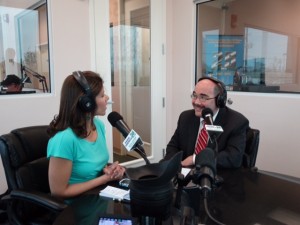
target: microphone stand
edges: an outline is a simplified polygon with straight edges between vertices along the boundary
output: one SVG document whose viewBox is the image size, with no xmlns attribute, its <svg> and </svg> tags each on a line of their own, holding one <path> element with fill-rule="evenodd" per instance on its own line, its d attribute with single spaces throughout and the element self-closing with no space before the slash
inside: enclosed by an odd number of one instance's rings
<svg viewBox="0 0 300 225">
<path fill-rule="evenodd" d="M 30 69 L 25 66 L 22 66 L 21 64 L 21 71 L 25 73 L 25 75 L 27 71 L 29 73 L 33 76 L 37 78 L 38 78 L 39 82 L 43 83 L 42 84 L 43 92 L 45 92 L 43 93 L 48 92 L 48 88 L 46 80 L 46 77 Z"/>
<path fill-rule="evenodd" d="M 213 145 L 213 148 L 212 148 L 215 154 L 215 163 L 217 163 L 217 159 L 218 149 L 217 137 L 216 133 L 212 132 L 210 136 L 211 137 L 210 140 Z M 224 179 L 220 176 L 216 174 L 215 177 L 215 184 L 216 186 L 220 186 L 224 181 Z"/>
<path fill-rule="evenodd" d="M 175 180 L 177 181 L 177 188 L 175 200 L 174 206 L 178 209 L 182 208 L 181 207 L 181 198 L 184 185 L 185 186 L 189 183 L 191 179 L 185 179 L 184 175 L 182 173 L 178 173 L 176 176 Z"/>
<path fill-rule="evenodd" d="M 174 207 L 178 210 L 176 213 L 177 214 L 178 213 L 180 223 L 179 221 L 179 224 L 182 225 L 195 225 L 194 220 L 195 212 L 193 208 L 189 206 L 181 206 L 182 193 L 184 186 L 186 186 L 192 179 L 192 177 L 189 173 L 185 178 L 184 175 L 182 173 L 178 172 L 175 178 L 175 181 L 177 181 L 177 188 L 176 195 L 174 203 Z"/>
<path fill-rule="evenodd" d="M 217 224 L 220 225 L 226 225 L 217 220 L 211 215 L 208 207 L 208 203 L 207 201 L 209 196 L 209 192 L 210 190 L 206 188 L 204 188 L 203 192 L 203 196 L 204 208 L 206 213 L 209 218 Z M 215 154 L 214 156 L 215 160 L 215 163 L 217 163 L 218 144 L 217 141 L 217 134 L 213 132 L 211 132 L 210 136 L 210 140 L 213 145 L 213 150 Z M 213 189 L 221 185 L 224 181 L 224 180 L 221 176 L 217 175 L 217 171 L 216 169 L 216 174 L 214 177 L 214 179 L 211 184 L 212 189 Z M 196 170 L 193 172 L 196 174 L 200 172 L 201 175 L 201 168 L 197 168 L 197 166 L 196 165 Z"/>
<path fill-rule="evenodd" d="M 216 224 L 221 225 L 226 225 L 219 221 L 214 218 L 211 214 L 209 210 L 208 204 L 208 200 L 210 192 L 214 190 L 219 184 L 223 182 L 223 179 L 217 175 L 215 175 L 213 171 L 205 166 L 203 168 L 200 164 L 195 166 L 195 168 L 191 173 L 193 183 L 197 185 L 200 189 L 202 192 L 202 196 L 206 215 Z M 212 135 L 212 139 L 214 142 L 214 153 L 218 148 L 218 146 L 216 140 L 216 135 Z M 215 163 L 217 158 L 215 153 L 214 157 L 215 161 Z M 202 178 L 207 178 L 205 179 Z"/>
<path fill-rule="evenodd" d="M 210 136 L 209 134 L 210 138 L 210 140 L 213 145 L 213 148 L 212 148 L 215 154 L 215 160 L 217 157 L 218 149 L 217 136 L 213 131 Z"/>
<path fill-rule="evenodd" d="M 138 145 L 134 147 L 133 150 L 135 151 L 143 158 L 147 165 L 151 164 L 150 163 L 150 161 L 148 159 L 144 149 L 141 145 Z"/>
</svg>

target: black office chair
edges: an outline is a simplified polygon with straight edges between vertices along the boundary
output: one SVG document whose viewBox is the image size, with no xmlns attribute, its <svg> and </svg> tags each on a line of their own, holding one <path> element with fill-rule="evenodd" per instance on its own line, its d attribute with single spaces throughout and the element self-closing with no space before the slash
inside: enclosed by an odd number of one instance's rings
<svg viewBox="0 0 300 225">
<path fill-rule="evenodd" d="M 5 172 L 8 188 L 8 195 L 5 196 L 0 200 L 7 203 L 7 212 L 9 223 L 16 225 L 41 225 L 52 224 L 57 214 L 63 210 L 67 206 L 62 200 L 54 198 L 50 193 L 48 178 L 48 172 L 49 160 L 46 158 L 47 146 L 49 138 L 46 132 L 48 126 L 33 126 L 16 129 L 7 134 L 0 136 L 0 150 L 3 166 Z"/>
<path fill-rule="evenodd" d="M 260 132 L 258 129 L 248 128 L 246 136 L 246 147 L 245 152 L 243 158 L 243 165 L 245 168 L 249 168 L 255 170 L 257 170 L 256 166 L 255 168 L 256 161 L 259 145 L 260 136 Z"/>
</svg>

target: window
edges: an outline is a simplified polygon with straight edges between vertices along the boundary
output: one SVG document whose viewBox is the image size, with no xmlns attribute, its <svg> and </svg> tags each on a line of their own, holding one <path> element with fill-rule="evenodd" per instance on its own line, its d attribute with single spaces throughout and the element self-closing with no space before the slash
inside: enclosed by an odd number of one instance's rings
<svg viewBox="0 0 300 225">
<path fill-rule="evenodd" d="M 217 0 L 213 1 L 200 1 L 194 1 L 197 3 L 197 42 L 196 65 L 196 80 L 203 76 L 212 76 L 224 82 L 226 86 L 227 90 L 236 91 L 261 92 L 284 93 L 282 92 L 295 93 L 300 93 L 299 72 L 300 66 L 298 57 L 300 49 L 299 45 L 300 35 L 298 22 L 300 18 L 299 14 L 297 10 L 300 6 L 300 1 L 296 0 L 285 1 L 279 0 L 275 0 L 271 2 L 264 0 Z"/>
<path fill-rule="evenodd" d="M 8 75 L 14 75 L 19 78 L 22 87 L 20 92 L 13 92 L 13 94 L 20 93 L 45 93 L 50 92 L 49 73 L 50 75 L 49 61 L 48 38 L 47 4 L 47 0 L 33 0 L 29 1 L 25 0 L 10 0 L 0 4 L 0 78 L 1 82 L 5 80 Z M 8 89 L 6 83 L 1 85 L 1 94 L 8 94 Z"/>
</svg>

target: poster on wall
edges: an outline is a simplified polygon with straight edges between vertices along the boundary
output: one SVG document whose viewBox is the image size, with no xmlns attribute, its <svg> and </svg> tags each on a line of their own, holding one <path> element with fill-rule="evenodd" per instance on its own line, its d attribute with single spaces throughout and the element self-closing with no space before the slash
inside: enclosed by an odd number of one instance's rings
<svg viewBox="0 0 300 225">
<path fill-rule="evenodd" d="M 244 36 L 232 35 L 205 35 L 203 42 L 203 57 L 205 69 L 205 76 L 215 77 L 223 82 L 229 90 L 231 90 L 234 82 L 234 74 L 239 68 L 243 67 L 244 57 Z"/>
</svg>

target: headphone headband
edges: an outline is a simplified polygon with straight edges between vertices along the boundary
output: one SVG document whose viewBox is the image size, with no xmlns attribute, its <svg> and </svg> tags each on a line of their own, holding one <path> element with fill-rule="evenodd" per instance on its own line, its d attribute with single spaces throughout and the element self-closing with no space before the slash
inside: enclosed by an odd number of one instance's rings
<svg viewBox="0 0 300 225">
<path fill-rule="evenodd" d="M 81 71 L 75 71 L 71 74 L 73 74 L 73 76 L 79 84 L 83 90 L 84 91 L 84 95 L 80 97 L 78 103 L 80 108 L 85 112 L 93 112 L 96 106 L 95 100 L 90 87 L 85 77 Z"/>
<path fill-rule="evenodd" d="M 73 75 L 78 82 L 81 86 L 86 94 L 91 93 L 91 90 L 86 79 L 81 71 L 75 71 L 74 70 Z"/>
</svg>

